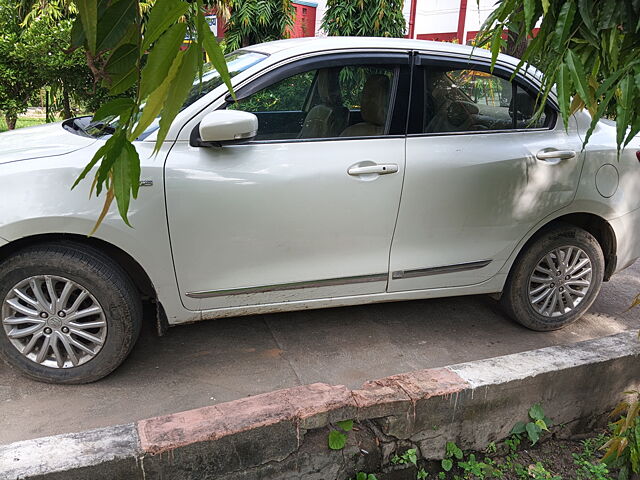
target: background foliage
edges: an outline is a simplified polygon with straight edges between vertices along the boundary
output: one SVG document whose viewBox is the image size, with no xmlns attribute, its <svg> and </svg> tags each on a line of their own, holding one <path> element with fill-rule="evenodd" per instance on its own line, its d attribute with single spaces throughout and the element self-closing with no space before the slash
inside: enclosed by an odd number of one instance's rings
<svg viewBox="0 0 640 480">
<path fill-rule="evenodd" d="M 217 2 L 217 9 L 221 11 L 226 10 L 230 11 L 225 37 L 226 51 L 233 51 L 239 48 L 258 43 L 286 38 L 288 29 L 292 27 L 294 22 L 294 10 L 290 0 L 226 0 Z"/>
<path fill-rule="evenodd" d="M 385 37 L 403 37 L 405 30 L 405 19 L 402 12 L 403 6 L 403 0 L 327 0 L 327 9 L 323 19 L 322 28 L 331 36 L 362 36 Z"/>
<path fill-rule="evenodd" d="M 606 115 L 615 116 L 617 124 L 617 141 L 619 149 L 626 145 L 640 130 L 640 111 L 637 107 L 640 103 L 640 0 L 604 0 L 597 2 L 586 0 L 499 0 L 496 9 L 487 20 L 479 35 L 483 42 L 490 42 L 494 63 L 500 50 L 506 43 L 502 38 L 504 30 L 508 30 L 516 37 L 514 41 L 524 44 L 530 38 L 522 55 L 521 67 L 533 62 L 544 73 L 542 94 L 545 99 L 556 84 L 560 109 L 566 128 L 570 114 L 585 107 L 592 116 L 592 124 L 584 143 L 587 142 L 598 120 Z M 539 33 L 532 38 L 532 30 L 540 19 Z"/>
</svg>

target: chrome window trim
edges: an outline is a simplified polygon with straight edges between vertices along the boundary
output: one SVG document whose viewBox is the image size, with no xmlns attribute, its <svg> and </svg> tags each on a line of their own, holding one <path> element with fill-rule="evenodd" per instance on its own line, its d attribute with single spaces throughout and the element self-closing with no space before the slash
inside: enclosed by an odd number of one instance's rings
<svg viewBox="0 0 640 480">
<path fill-rule="evenodd" d="M 418 269 L 393 271 L 392 275 L 392 279 L 395 280 L 407 278 L 412 278 L 424 276 L 438 275 L 442 274 L 451 273 L 480 269 L 490 264 L 493 260 L 484 260 L 482 261 L 470 262 L 466 263 L 443 266 L 422 268 Z"/>
<path fill-rule="evenodd" d="M 210 298 L 224 296 L 272 292 L 311 288 L 317 288 L 331 286 L 337 286 L 362 283 L 385 282 L 388 280 L 388 273 L 373 274 L 335 278 L 311 281 L 307 281 L 277 284 L 261 286 L 245 287 L 219 290 L 192 292 L 188 292 L 184 295 L 191 298 Z"/>
</svg>

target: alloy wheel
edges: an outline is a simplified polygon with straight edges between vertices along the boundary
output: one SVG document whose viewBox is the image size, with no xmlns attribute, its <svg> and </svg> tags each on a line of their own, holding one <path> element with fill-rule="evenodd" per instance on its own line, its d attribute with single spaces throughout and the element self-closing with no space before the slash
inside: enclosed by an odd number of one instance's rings
<svg viewBox="0 0 640 480">
<path fill-rule="evenodd" d="M 60 276 L 42 275 L 27 278 L 11 288 L 2 303 L 1 318 L 5 333 L 13 346 L 24 356 L 41 365 L 53 368 L 69 368 L 81 365 L 94 358 L 103 347 L 107 334 L 107 324 L 103 308 L 92 294 L 84 287 L 76 282 Z"/>
<path fill-rule="evenodd" d="M 564 246 L 553 250 L 540 259 L 530 276 L 528 293 L 530 302 L 535 311 L 546 317 L 555 317 L 567 314 L 575 309 L 582 301 L 587 294 L 592 282 L 592 263 L 585 251 L 575 246 Z"/>
</svg>

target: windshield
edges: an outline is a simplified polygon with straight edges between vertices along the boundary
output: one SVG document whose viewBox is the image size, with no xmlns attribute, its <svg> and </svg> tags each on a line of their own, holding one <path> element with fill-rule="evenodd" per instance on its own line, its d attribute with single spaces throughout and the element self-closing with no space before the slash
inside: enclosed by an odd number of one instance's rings
<svg viewBox="0 0 640 480">
<path fill-rule="evenodd" d="M 194 82 L 185 102 L 182 106 L 180 112 L 224 83 L 219 73 L 210 63 L 206 63 L 203 68 L 203 75 Z M 267 55 L 256 52 L 243 50 L 238 50 L 225 56 L 230 78 L 232 78 L 256 64 L 265 59 Z M 98 137 L 112 134 L 118 123 L 118 118 L 110 120 L 91 123 L 81 128 L 82 133 L 94 137 Z M 159 128 L 159 117 L 137 138 L 142 140 Z M 143 106 L 138 114 L 139 119 Z"/>
</svg>

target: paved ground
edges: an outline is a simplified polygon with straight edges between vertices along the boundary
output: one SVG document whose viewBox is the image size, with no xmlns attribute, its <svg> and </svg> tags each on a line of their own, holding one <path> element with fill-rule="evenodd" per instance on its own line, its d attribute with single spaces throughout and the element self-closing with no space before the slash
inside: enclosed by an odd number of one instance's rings
<svg viewBox="0 0 640 480">
<path fill-rule="evenodd" d="M 165 337 L 157 338 L 147 329 L 127 361 L 114 374 L 95 384 L 69 387 L 41 384 L 23 378 L 4 365 L 0 365 L 0 444 L 43 436 L 129 422 L 144 418 L 198 407 L 291 386 L 319 381 L 357 387 L 365 381 L 398 373 L 474 360 L 604 336 L 640 327 L 640 308 L 624 312 L 640 289 L 640 266 L 639 262 L 606 284 L 591 311 L 583 320 L 559 332 L 535 333 L 520 327 L 504 317 L 490 298 L 481 296 L 386 304 L 225 319 L 171 329 Z"/>
</svg>

